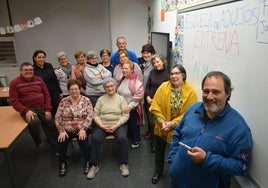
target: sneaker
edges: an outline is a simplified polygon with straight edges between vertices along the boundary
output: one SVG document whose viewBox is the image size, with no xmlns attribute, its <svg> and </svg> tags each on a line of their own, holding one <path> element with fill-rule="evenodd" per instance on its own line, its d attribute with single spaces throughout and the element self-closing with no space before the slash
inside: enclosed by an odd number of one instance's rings
<svg viewBox="0 0 268 188">
<path fill-rule="evenodd" d="M 133 149 L 140 147 L 140 142 L 134 142 L 131 146 L 132 150 Z"/>
<path fill-rule="evenodd" d="M 88 180 L 89 179 L 93 179 L 98 171 L 99 171 L 99 167 L 97 166 L 91 166 L 87 175 Z"/>
<path fill-rule="evenodd" d="M 121 164 L 120 167 L 121 172 L 122 176 L 126 177 L 129 176 L 129 169 L 128 165 L 125 164 Z"/>
</svg>

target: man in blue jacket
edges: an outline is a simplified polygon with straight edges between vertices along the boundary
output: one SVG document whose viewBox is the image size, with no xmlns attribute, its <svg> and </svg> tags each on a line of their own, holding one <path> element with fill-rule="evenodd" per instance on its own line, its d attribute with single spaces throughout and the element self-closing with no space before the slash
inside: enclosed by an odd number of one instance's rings
<svg viewBox="0 0 268 188">
<path fill-rule="evenodd" d="M 114 65 L 114 67 L 119 64 L 120 64 L 120 61 L 118 55 L 119 51 L 126 50 L 128 54 L 129 55 L 129 59 L 135 63 L 139 63 L 138 59 L 134 51 L 127 49 L 126 49 L 127 43 L 125 37 L 121 37 L 123 36 L 116 38 L 116 44 L 118 48 L 118 50 L 112 54 L 110 58 L 110 62 Z"/>
<path fill-rule="evenodd" d="M 203 103 L 199 102 L 191 106 L 186 112 L 183 119 L 174 131 L 172 142 L 168 159 L 168 163 L 170 163 L 169 174 L 171 177 L 171 188 L 226 188 L 230 186 L 231 177 L 234 175 L 242 176 L 246 174 L 248 166 L 249 158 L 252 146 L 252 137 L 250 129 L 242 116 L 237 111 L 232 108 L 228 102 L 231 96 L 232 88 L 230 78 L 221 72 L 213 71 L 206 75 L 202 82 L 202 93 Z M 181 142 L 191 147 L 189 150 L 178 143 Z"/>
</svg>

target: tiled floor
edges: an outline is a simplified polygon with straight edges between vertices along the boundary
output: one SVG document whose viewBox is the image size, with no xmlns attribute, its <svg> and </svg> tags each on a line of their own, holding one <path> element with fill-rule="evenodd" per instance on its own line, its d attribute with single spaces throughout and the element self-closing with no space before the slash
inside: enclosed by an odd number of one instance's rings
<svg viewBox="0 0 268 188">
<path fill-rule="evenodd" d="M 151 184 L 151 177 L 153 173 L 154 154 L 149 152 L 149 141 L 143 140 L 140 148 L 134 150 L 130 150 L 129 156 L 130 176 L 126 177 L 121 176 L 119 166 L 117 155 L 117 145 L 114 140 L 108 140 L 103 144 L 102 151 L 102 157 L 99 171 L 93 180 L 88 180 L 84 174 L 83 176 L 83 160 L 77 143 L 73 143 L 73 147 L 69 147 L 70 155 L 68 159 L 68 171 L 66 176 L 60 178 L 58 175 L 58 163 L 57 158 L 48 145 L 47 144 L 43 150 L 38 150 L 35 146 L 27 130 L 15 141 L 15 142 L 8 151 L 8 155 L 12 163 L 13 173 L 16 187 L 23 188 L 72 188 L 76 187 L 111 188 L 132 188 L 136 187 L 143 188 L 148 188 L 152 187 L 156 188 L 160 188 L 168 187 L 169 183 L 169 178 L 166 173 L 168 168 L 167 164 L 164 174 L 157 185 Z M 0 187 L 5 188 L 11 187 L 10 180 L 7 169 L 7 164 L 1 151 L 0 158 Z"/>
</svg>

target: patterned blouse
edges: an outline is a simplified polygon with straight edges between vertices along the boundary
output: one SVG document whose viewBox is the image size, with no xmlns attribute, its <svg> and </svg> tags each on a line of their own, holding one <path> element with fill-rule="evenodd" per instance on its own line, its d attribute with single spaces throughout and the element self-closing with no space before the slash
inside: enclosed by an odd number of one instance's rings
<svg viewBox="0 0 268 188">
<path fill-rule="evenodd" d="M 174 118 L 179 116 L 181 113 L 180 111 L 183 105 L 182 97 L 181 94 L 181 90 L 178 91 L 173 88 L 171 90 L 171 119 L 175 119 Z M 166 121 L 162 118 L 157 116 L 158 117 L 154 117 L 157 118 L 157 121 L 162 123 Z"/>
<path fill-rule="evenodd" d="M 81 95 L 77 105 L 72 104 L 70 96 L 63 98 L 60 103 L 55 116 L 55 122 L 58 132 L 60 133 L 64 131 L 72 133 L 78 133 L 81 129 L 85 129 L 86 130 L 91 126 L 93 115 L 93 108 L 90 100 L 86 97 Z"/>
</svg>

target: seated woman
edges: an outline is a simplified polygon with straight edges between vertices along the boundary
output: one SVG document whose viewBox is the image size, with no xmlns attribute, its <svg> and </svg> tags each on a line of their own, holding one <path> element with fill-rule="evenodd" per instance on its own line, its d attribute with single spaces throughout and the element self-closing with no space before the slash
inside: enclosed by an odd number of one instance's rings
<svg viewBox="0 0 268 188">
<path fill-rule="evenodd" d="M 124 109 L 126 108 L 127 104 L 126 100 L 120 95 L 116 93 L 116 89 L 117 83 L 113 78 L 109 77 L 104 79 L 103 84 L 106 94 L 100 97 L 97 101 L 96 105 L 94 109 L 94 120 L 97 126 L 94 127 L 92 135 L 92 140 L 90 156 L 90 160 L 91 166 L 87 176 L 88 179 L 93 179 L 99 170 L 98 166 L 100 161 L 100 148 L 106 136 L 112 134 L 114 135 L 119 146 L 120 168 L 122 176 L 129 176 L 129 167 L 127 166 L 128 160 L 128 148 L 127 127 L 126 123 L 129 117 L 129 113 L 124 113 Z"/>
<path fill-rule="evenodd" d="M 69 142 L 74 138 L 77 138 L 77 142 L 79 145 L 84 158 L 85 162 L 84 174 L 87 174 L 89 170 L 89 163 L 90 153 L 89 142 L 87 138 L 87 129 L 91 126 L 93 115 L 93 108 L 91 102 L 86 96 L 80 95 L 80 91 L 81 87 L 80 82 L 76 80 L 70 80 L 67 85 L 70 96 L 63 98 L 60 103 L 55 116 L 55 122 L 57 129 L 59 133 L 58 139 L 59 147 L 59 161 L 60 165 L 59 170 L 59 176 L 65 176 L 66 172 L 66 155 Z"/>
</svg>

